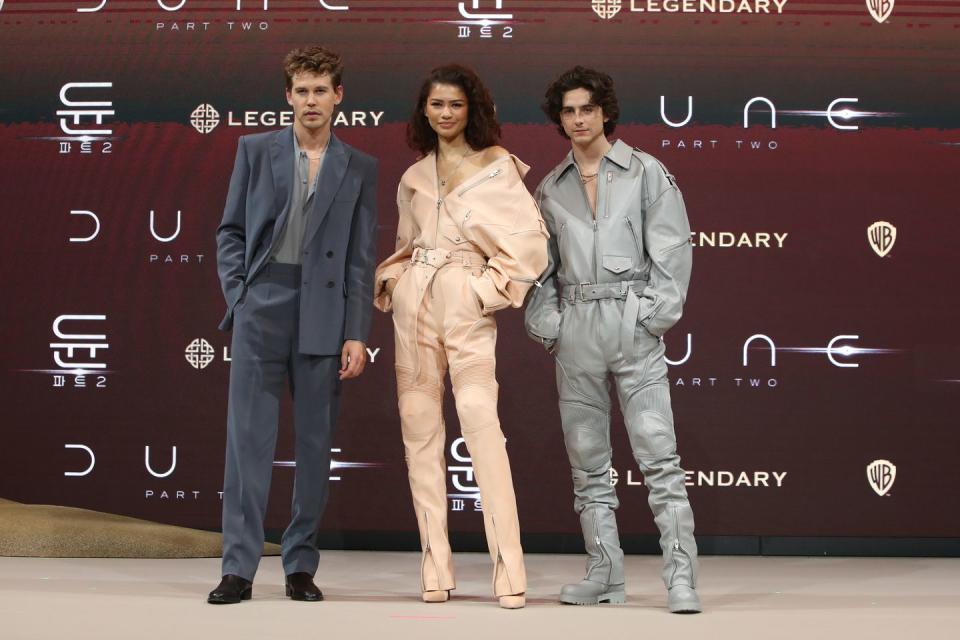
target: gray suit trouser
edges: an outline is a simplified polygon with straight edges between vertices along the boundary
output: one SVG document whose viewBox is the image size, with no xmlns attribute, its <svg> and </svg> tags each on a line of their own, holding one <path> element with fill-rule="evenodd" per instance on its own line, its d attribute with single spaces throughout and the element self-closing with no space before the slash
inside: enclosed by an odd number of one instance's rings
<svg viewBox="0 0 960 640">
<path fill-rule="evenodd" d="M 232 574 L 253 581 L 264 546 L 264 520 L 273 467 L 281 397 L 288 377 L 294 408 L 296 468 L 291 520 L 281 539 L 282 561 L 285 573 L 305 572 L 314 575 L 320 559 L 314 540 L 327 499 L 331 457 L 330 452 L 340 398 L 339 357 L 299 354 L 298 336 L 299 332 L 300 266 L 271 263 L 257 276 L 236 308 L 233 328 L 223 506 L 223 575 Z"/>
</svg>

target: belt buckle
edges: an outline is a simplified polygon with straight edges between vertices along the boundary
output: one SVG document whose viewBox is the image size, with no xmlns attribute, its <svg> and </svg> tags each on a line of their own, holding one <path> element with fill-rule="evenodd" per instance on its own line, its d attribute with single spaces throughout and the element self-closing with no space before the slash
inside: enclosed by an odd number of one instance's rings
<svg viewBox="0 0 960 640">
<path fill-rule="evenodd" d="M 580 301 L 583 302 L 587 301 L 584 295 L 584 286 L 592 284 L 589 282 L 579 282 L 574 291 L 574 299 L 576 302 L 576 295 L 579 291 Z"/>
</svg>

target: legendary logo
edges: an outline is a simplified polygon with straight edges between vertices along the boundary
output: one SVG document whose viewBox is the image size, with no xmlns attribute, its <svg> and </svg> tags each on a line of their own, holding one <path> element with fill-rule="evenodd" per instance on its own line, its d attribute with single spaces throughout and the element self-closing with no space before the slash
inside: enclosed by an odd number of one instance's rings
<svg viewBox="0 0 960 640">
<path fill-rule="evenodd" d="M 206 104 L 201 104 L 190 114 L 190 122 L 197 131 L 203 134 L 207 134 L 214 130 L 220 122 L 220 114 L 212 105 Z"/>
<path fill-rule="evenodd" d="M 196 338 L 185 348 L 185 357 L 188 363 L 195 369 L 205 369 L 214 359 L 215 351 L 211 344 L 203 338 Z"/>
<path fill-rule="evenodd" d="M 684 486 L 693 487 L 708 487 L 731 488 L 747 487 L 754 488 L 783 488 L 788 471 L 732 470 L 686 470 Z M 640 486 L 644 484 L 642 474 L 635 477 L 632 469 L 627 469 L 626 484 L 630 486 Z M 616 486 L 620 479 L 620 475 L 612 466 L 609 473 L 610 486 Z"/>
<path fill-rule="evenodd" d="M 699 232 L 691 231 L 691 243 L 693 247 L 746 248 L 782 249 L 790 232 L 735 232 L 721 231 Z"/>
<path fill-rule="evenodd" d="M 868 227 L 867 234 L 869 244 L 876 254 L 880 257 L 884 257 L 889 254 L 896 240 L 897 234 L 896 227 L 890 223 L 885 221 L 877 221 Z"/>
<path fill-rule="evenodd" d="M 878 459 L 869 464 L 866 469 L 867 478 L 871 487 L 879 496 L 883 496 L 887 495 L 895 482 L 896 474 L 896 467 L 892 462 L 882 459 Z"/>
<path fill-rule="evenodd" d="M 892 13 L 895 4 L 895 0 L 866 0 L 867 7 L 871 15 L 878 23 L 882 23 L 888 19 Z"/>
<path fill-rule="evenodd" d="M 213 105 L 204 103 L 197 106 L 190 115 L 190 123 L 200 134 L 209 134 L 222 122 L 231 127 L 265 127 L 288 126 L 293 124 L 293 111 L 236 111 L 228 110 L 223 117 Z M 334 117 L 333 126 L 338 127 L 378 127 L 385 111 L 338 111 Z"/>
<path fill-rule="evenodd" d="M 645 13 L 710 13 L 717 14 L 746 13 L 752 14 L 771 13 L 782 14 L 788 0 L 630 0 L 630 11 Z"/>
<path fill-rule="evenodd" d="M 591 3 L 593 10 L 600 18 L 605 20 L 613 18 L 622 9 L 622 4 L 621 0 L 591 0 Z"/>
</svg>

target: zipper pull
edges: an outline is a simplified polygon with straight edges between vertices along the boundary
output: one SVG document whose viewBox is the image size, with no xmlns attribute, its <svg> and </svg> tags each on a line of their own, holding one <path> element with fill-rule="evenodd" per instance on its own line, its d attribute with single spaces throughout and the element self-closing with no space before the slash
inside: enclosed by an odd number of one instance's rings
<svg viewBox="0 0 960 640">
<path fill-rule="evenodd" d="M 603 546 L 601 544 L 601 540 L 599 536 L 596 536 L 595 540 L 597 545 L 599 546 Z"/>
<path fill-rule="evenodd" d="M 674 548 L 677 552 L 678 551 L 680 550 L 680 543 L 678 538 L 676 541 L 675 539 Z"/>
</svg>

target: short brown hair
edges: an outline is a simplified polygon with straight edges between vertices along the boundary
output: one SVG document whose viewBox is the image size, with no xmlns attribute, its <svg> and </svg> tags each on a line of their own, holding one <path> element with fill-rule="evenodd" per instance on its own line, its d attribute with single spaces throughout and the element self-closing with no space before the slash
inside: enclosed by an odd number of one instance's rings
<svg viewBox="0 0 960 640">
<path fill-rule="evenodd" d="M 340 55 L 322 46 L 311 46 L 292 50 L 285 56 L 283 64 L 285 74 L 286 88 L 289 92 L 292 88 L 294 75 L 301 72 L 311 72 L 319 75 L 330 74 L 332 86 L 336 88 L 342 84 L 343 65 Z"/>
<path fill-rule="evenodd" d="M 456 64 L 448 64 L 432 70 L 422 84 L 415 108 L 407 125 L 407 142 L 410 147 L 424 155 L 436 150 L 438 146 L 438 138 L 436 133 L 430 126 L 424 113 L 424 109 L 431 90 L 434 84 L 451 85 L 460 88 L 467 97 L 468 119 L 464 133 L 466 141 L 473 149 L 480 150 L 497 144 L 502 130 L 497 120 L 494 103 L 489 92 L 475 72 L 470 68 Z"/>
<path fill-rule="evenodd" d="M 545 93 L 545 99 L 541 106 L 545 114 L 556 124 L 561 135 L 569 139 L 561 123 L 561 112 L 563 105 L 563 97 L 566 92 L 580 88 L 587 90 L 591 95 L 591 101 L 602 109 L 603 116 L 608 119 L 604 124 L 604 135 L 609 136 L 615 129 L 620 113 L 618 101 L 614 88 L 612 78 L 606 73 L 580 66 L 577 66 L 562 73 L 547 89 Z"/>
</svg>

